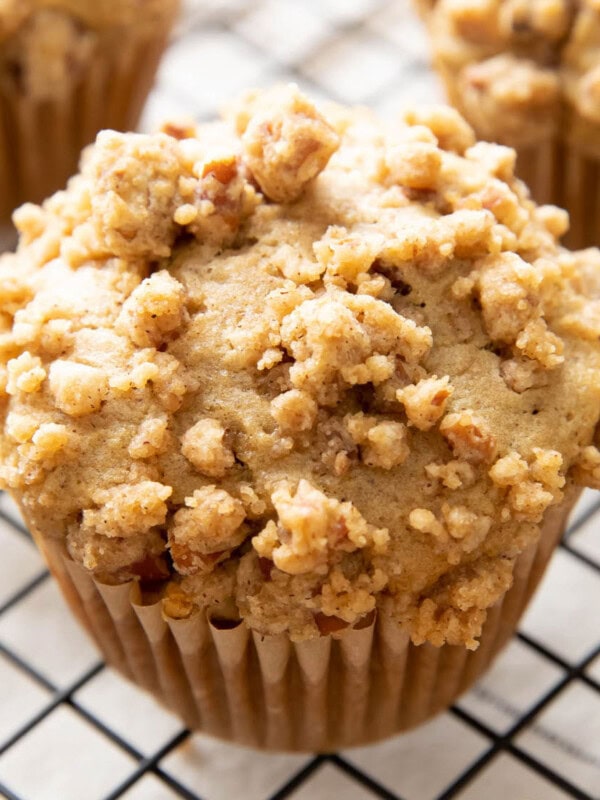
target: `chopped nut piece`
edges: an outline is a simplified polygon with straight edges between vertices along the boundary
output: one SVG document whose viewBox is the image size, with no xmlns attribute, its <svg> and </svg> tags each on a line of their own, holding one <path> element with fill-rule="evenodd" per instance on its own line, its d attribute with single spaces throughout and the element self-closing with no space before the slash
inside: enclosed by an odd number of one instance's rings
<svg viewBox="0 0 600 800">
<path fill-rule="evenodd" d="M 196 125 L 192 119 L 177 121 L 173 120 L 163 123 L 160 128 L 160 132 L 172 137 L 178 140 L 182 140 L 195 137 L 197 132 Z"/>
<path fill-rule="evenodd" d="M 527 358 L 517 357 L 517 358 L 505 360 L 500 366 L 500 373 L 504 380 L 508 388 L 517 393 L 522 393 L 532 388 L 543 386 L 547 383 L 547 377 L 544 368 L 536 361 Z"/>
<path fill-rule="evenodd" d="M 243 542 L 247 534 L 246 530 L 242 527 L 246 514 L 242 502 L 221 489 L 211 486 L 207 486 L 194 492 L 192 497 L 186 498 L 185 507 L 176 512 L 169 530 L 169 545 L 176 569 L 182 574 L 187 575 L 210 571 L 223 558 L 228 556 L 231 550 Z"/>
<path fill-rule="evenodd" d="M 496 451 L 496 441 L 485 421 L 476 415 L 471 410 L 449 414 L 445 417 L 440 425 L 440 431 L 447 440 L 453 452 L 458 458 L 474 464 L 489 463 L 494 459 Z"/>
<path fill-rule="evenodd" d="M 367 523 L 352 503 L 329 498 L 305 480 L 301 480 L 294 496 L 285 481 L 272 493 L 271 498 L 279 519 L 278 524 L 271 522 L 252 541 L 254 548 L 260 556 L 272 559 L 277 568 L 294 576 L 308 572 L 327 573 L 329 557 L 337 551 L 352 552 L 358 549 L 368 548 L 378 553 L 384 553 L 390 536 L 386 530 L 378 529 Z"/>
<path fill-rule="evenodd" d="M 417 385 L 410 385 L 396 392 L 396 396 L 399 402 L 403 403 L 409 422 L 420 430 L 426 431 L 433 427 L 438 420 L 444 415 L 448 398 L 452 395 L 453 389 L 449 382 L 449 376 L 438 379 L 436 375 L 422 380 Z"/>
</svg>

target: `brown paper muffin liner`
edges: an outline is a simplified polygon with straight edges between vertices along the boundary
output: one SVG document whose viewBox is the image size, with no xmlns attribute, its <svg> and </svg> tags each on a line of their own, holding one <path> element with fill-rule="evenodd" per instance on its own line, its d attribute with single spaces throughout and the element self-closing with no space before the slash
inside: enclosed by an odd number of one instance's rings
<svg viewBox="0 0 600 800">
<path fill-rule="evenodd" d="M 201 612 L 184 621 L 164 617 L 161 602 L 144 602 L 138 584 L 110 585 L 99 583 L 69 558 L 61 544 L 36 537 L 71 609 L 94 639 L 109 664 L 152 695 L 181 718 L 189 728 L 245 745 L 272 750 L 321 752 L 373 742 L 415 726 L 451 705 L 486 669 L 511 636 L 558 542 L 578 492 L 571 491 L 566 501 L 547 513 L 539 543 L 525 551 L 517 560 L 513 586 L 489 612 L 478 651 L 446 645 L 438 649 L 428 644 L 416 647 L 393 620 L 383 615 L 341 633 L 305 642 L 291 642 L 286 635 L 264 636 L 250 630 L 244 623 L 217 623 Z"/>
<path fill-rule="evenodd" d="M 151 87 L 175 17 L 174 11 L 173 18 L 165 21 L 157 35 L 151 38 L 120 37 L 98 51 L 82 78 L 70 87 L 64 87 L 61 95 L 51 99 L 39 99 L 20 92 L 12 85 L 0 83 L 0 221 L 8 220 L 13 210 L 25 201 L 39 202 L 65 186 L 68 178 L 76 172 L 82 148 L 94 141 L 97 132 L 105 128 L 127 131 L 135 129 Z"/>
<path fill-rule="evenodd" d="M 570 229 L 563 241 L 566 246 L 572 249 L 579 249 L 600 245 L 600 159 L 589 155 L 575 144 L 555 139 L 539 147 L 517 148 L 517 175 L 528 184 L 534 199 L 539 203 L 550 203 L 568 210 L 570 217 Z"/>
</svg>

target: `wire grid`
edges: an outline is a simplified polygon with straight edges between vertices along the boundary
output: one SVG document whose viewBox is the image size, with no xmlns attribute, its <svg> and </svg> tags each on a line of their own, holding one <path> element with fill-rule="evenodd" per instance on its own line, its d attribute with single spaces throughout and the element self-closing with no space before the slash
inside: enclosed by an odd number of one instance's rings
<svg viewBox="0 0 600 800">
<path fill-rule="evenodd" d="M 545 589 L 512 645 L 518 669 L 529 663 L 527 698 L 522 696 L 518 670 L 511 680 L 510 667 L 497 668 L 449 712 L 418 731 L 374 747 L 313 757 L 261 755 L 191 734 L 165 713 L 144 705 L 148 731 L 131 735 L 139 704 L 151 703 L 120 686 L 109 712 L 105 693 L 94 692 L 98 685 L 121 686 L 73 627 L 61 633 L 66 639 L 50 645 L 54 607 L 63 625 L 71 625 L 17 512 L 6 495 L 0 495 L 0 541 L 7 556 L 5 574 L 15 576 L 11 556 L 19 564 L 19 582 L 7 592 L 0 564 L 0 687 L 10 675 L 4 698 L 0 692 L 0 795 L 10 800 L 167 800 L 174 797 L 195 800 L 281 800 L 285 798 L 324 800 L 337 794 L 350 800 L 379 797 L 394 800 L 444 800 L 455 797 L 494 800 L 507 797 L 552 800 L 567 797 L 592 800 L 600 799 L 600 627 L 594 605 L 600 608 L 600 498 L 586 491 L 555 558 L 550 590 Z M 164 63 L 142 125 L 149 128 L 168 115 L 210 118 L 223 100 L 247 86 L 292 79 L 314 96 L 370 104 L 386 114 L 406 101 L 438 100 L 442 96 L 428 65 L 425 39 L 405 0 L 393 3 L 376 0 L 266 0 L 262 2 L 187 0 L 183 18 Z M 40 622 L 25 644 L 17 635 L 27 612 Z M 93 762 L 96 770 L 78 778 L 78 789 L 70 785 L 68 770 Z M 1 720 L 8 714 L 17 720 L 5 730 Z M 49 671 L 46 664 L 58 656 L 58 665 Z M 71 641 L 66 654 L 54 651 Z M 69 747 L 69 762 L 62 757 Z"/>
</svg>

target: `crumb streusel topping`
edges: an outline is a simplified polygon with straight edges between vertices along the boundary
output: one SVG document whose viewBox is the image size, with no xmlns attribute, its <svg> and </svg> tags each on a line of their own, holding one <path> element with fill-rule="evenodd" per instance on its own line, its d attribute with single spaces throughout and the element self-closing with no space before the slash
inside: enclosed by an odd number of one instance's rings
<svg viewBox="0 0 600 800">
<path fill-rule="evenodd" d="M 571 254 L 556 244 L 569 222 L 564 211 L 534 205 L 515 176 L 513 150 L 479 142 L 457 112 L 445 107 L 420 108 L 387 127 L 367 111 L 331 107 L 324 116 L 292 86 L 246 96 L 218 125 L 169 125 L 157 136 L 103 132 L 84 158 L 80 175 L 41 207 L 25 205 L 14 216 L 22 238 L 17 252 L 0 259 L 0 388 L 4 429 L 0 446 L 2 476 L 39 536 L 63 540 L 71 556 L 104 582 L 138 580 L 161 590 L 167 615 L 185 617 L 199 607 L 216 616 L 244 618 L 255 630 L 307 638 L 345 628 L 378 609 L 399 619 L 415 643 L 475 645 L 488 609 L 510 587 L 515 558 L 538 537 L 545 509 L 560 502 L 570 481 L 600 486 L 600 453 L 593 442 L 600 411 L 600 254 L 594 250 Z"/>
<path fill-rule="evenodd" d="M 537 145 L 542 138 L 551 136 L 563 127 L 562 115 L 564 103 L 577 112 L 584 128 L 576 134 L 591 151 L 598 152 L 598 137 L 585 130 L 585 125 L 597 126 L 600 121 L 600 2 L 596 0 L 436 0 L 423 9 L 432 34 L 434 54 L 439 65 L 453 76 L 460 105 L 480 134 L 516 146 Z"/>
</svg>

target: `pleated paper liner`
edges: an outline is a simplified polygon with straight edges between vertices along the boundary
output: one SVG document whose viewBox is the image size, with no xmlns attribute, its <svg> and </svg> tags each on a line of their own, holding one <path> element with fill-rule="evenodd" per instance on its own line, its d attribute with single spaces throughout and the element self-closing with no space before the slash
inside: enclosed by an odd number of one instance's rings
<svg viewBox="0 0 600 800">
<path fill-rule="evenodd" d="M 350 630 L 295 644 L 284 635 L 262 637 L 242 623 L 220 623 L 199 612 L 187 620 L 165 618 L 160 602 L 144 603 L 137 583 L 114 586 L 99 583 L 69 558 L 61 545 L 51 540 L 38 541 L 71 609 L 95 640 L 107 662 L 178 715 L 188 727 L 244 745 L 271 750 L 321 752 L 373 742 L 415 726 L 451 705 L 486 669 L 511 636 L 544 571 L 578 493 L 570 489 L 566 501 L 547 513 L 540 542 L 523 553 L 517 561 L 513 586 L 489 612 L 477 652 L 454 646 L 414 646 L 397 624 L 383 613 Z"/>
<path fill-rule="evenodd" d="M 20 92 L 12 82 L 0 81 L 0 221 L 7 221 L 15 208 L 27 201 L 39 203 L 56 191 L 65 187 L 67 181 L 77 170 L 82 148 L 94 141 L 99 130 L 107 128 L 126 131 L 135 129 L 154 79 L 175 15 L 175 3 L 172 18 L 167 19 L 154 39 L 120 35 L 113 38 L 108 45 L 99 48 L 81 79 L 69 86 L 61 87 L 61 93 L 56 98 L 41 100 Z"/>
</svg>

